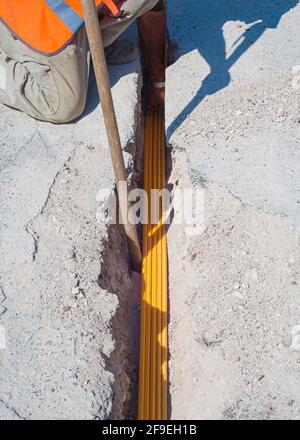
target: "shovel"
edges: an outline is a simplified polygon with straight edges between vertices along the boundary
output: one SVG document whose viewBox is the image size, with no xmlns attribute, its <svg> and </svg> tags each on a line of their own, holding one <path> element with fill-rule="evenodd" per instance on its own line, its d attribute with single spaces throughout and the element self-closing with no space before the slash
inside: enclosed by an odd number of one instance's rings
<svg viewBox="0 0 300 440">
<path fill-rule="evenodd" d="M 128 211 L 129 205 L 127 196 L 124 191 L 119 191 L 120 183 L 126 182 L 126 173 L 124 159 L 116 117 L 112 96 L 101 30 L 97 11 L 94 0 L 81 0 L 85 24 L 91 53 L 100 100 L 103 114 L 113 167 L 118 193 L 120 209 L 128 244 L 132 267 L 135 271 L 140 272 L 142 257 L 137 233 L 136 226 L 128 221 Z"/>
</svg>

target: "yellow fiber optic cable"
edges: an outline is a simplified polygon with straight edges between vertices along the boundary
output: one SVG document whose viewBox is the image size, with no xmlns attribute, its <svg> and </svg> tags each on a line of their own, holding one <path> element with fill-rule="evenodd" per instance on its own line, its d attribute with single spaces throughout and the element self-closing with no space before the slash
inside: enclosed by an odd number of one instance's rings
<svg viewBox="0 0 300 440">
<path fill-rule="evenodd" d="M 166 173 L 165 164 L 164 108 L 156 107 L 151 113 L 146 116 L 145 131 L 144 170 L 144 188 L 148 196 L 148 224 L 143 224 L 143 258 L 142 281 L 141 325 L 140 336 L 140 354 L 138 412 L 138 418 L 144 420 L 167 420 L 168 414 L 167 340 L 167 254 L 166 231 L 160 202 L 158 223 L 151 221 L 154 208 L 151 203 L 151 189 L 161 189 L 165 187 Z"/>
</svg>

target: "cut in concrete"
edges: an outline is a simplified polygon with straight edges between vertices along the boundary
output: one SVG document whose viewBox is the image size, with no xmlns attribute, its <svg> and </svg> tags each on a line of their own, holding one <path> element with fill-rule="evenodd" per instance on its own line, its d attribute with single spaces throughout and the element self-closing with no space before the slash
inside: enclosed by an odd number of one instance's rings
<svg viewBox="0 0 300 440">
<path fill-rule="evenodd" d="M 171 181 L 175 185 L 202 189 L 204 196 L 205 230 L 196 237 L 186 237 L 184 228 L 173 223 L 169 229 L 170 283 L 170 379 L 171 415 L 175 419 L 300 419 L 300 388 L 299 373 L 300 351 L 300 299 L 299 294 L 300 272 L 299 234 L 300 230 L 300 167 L 299 58 L 300 36 L 299 32 L 300 6 L 297 0 L 258 1 L 228 0 L 222 2 L 190 0 L 188 9 L 184 0 L 172 0 L 169 4 L 169 20 L 170 38 L 178 43 L 177 60 L 168 70 L 167 107 L 167 131 L 173 162 Z"/>
<path fill-rule="evenodd" d="M 123 418 L 130 391 L 126 350 L 132 325 L 127 324 L 136 321 L 136 306 L 135 287 L 129 272 L 126 244 L 122 231 L 96 220 L 101 207 L 96 197 L 100 189 L 112 190 L 114 185 L 112 167 L 95 82 L 91 80 L 87 108 L 84 116 L 74 123 L 59 126 L 36 121 L 18 112 L 2 106 L 0 110 L 1 208 L 0 226 L 1 248 L 0 289 L 0 328 L 6 333 L 0 352 L 0 419 L 66 419 Z M 110 73 L 123 146 L 135 145 L 135 134 L 139 107 L 140 80 L 138 60 L 129 64 L 111 67 Z M 133 167 L 132 154 L 124 153 L 129 173 Z M 134 362 L 131 358 L 130 373 L 135 374 Z M 122 311 L 117 309 L 121 301 Z"/>
</svg>

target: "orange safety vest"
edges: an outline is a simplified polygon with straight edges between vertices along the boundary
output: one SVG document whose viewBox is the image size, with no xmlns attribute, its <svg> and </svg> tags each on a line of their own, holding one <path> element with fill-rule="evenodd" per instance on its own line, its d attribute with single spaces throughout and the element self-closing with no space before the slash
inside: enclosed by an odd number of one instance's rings
<svg viewBox="0 0 300 440">
<path fill-rule="evenodd" d="M 73 36 L 83 24 L 83 14 L 80 0 L 0 0 L 0 18 L 9 29 L 22 41 L 32 49 L 47 55 L 53 55 L 59 52 L 69 43 Z M 118 12 L 118 9 L 112 0 L 94 0 L 97 7 L 103 2 L 115 16 Z"/>
</svg>

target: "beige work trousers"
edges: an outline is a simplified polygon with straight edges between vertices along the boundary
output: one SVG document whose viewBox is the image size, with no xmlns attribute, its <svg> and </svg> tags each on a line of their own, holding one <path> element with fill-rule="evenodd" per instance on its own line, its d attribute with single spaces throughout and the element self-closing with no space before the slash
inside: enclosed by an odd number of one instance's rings
<svg viewBox="0 0 300 440">
<path fill-rule="evenodd" d="M 85 27 L 81 28 L 67 47 L 59 53 L 53 56 L 46 56 L 32 50 L 21 41 L 15 38 L 9 29 L 0 21 L 0 103 L 4 104 L 21 111 L 37 119 L 57 123 L 66 123 L 79 117 L 84 111 L 87 95 L 90 64 L 90 54 Z M 126 0 L 122 6 L 124 13 L 121 18 L 106 17 L 101 22 L 103 34 L 104 45 L 108 46 L 138 17 L 153 8 L 158 0 Z"/>
</svg>

